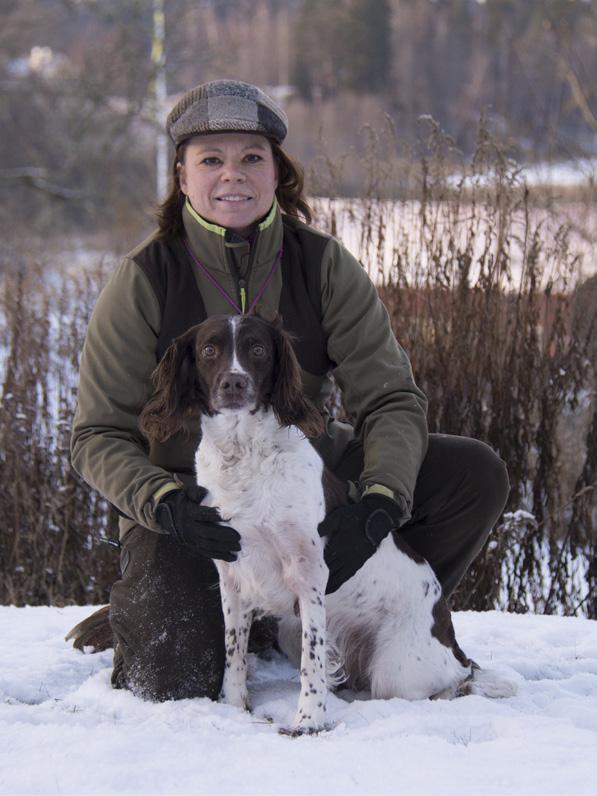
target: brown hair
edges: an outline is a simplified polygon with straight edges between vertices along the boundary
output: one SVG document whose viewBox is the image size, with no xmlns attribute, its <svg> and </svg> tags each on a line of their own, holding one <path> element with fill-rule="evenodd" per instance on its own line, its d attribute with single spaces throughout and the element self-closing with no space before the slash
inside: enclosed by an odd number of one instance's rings
<svg viewBox="0 0 597 796">
<path fill-rule="evenodd" d="M 309 225 L 312 221 L 312 214 L 311 209 L 303 195 L 304 183 L 304 171 L 301 165 L 290 157 L 276 142 L 270 139 L 273 155 L 278 169 L 278 183 L 276 194 L 281 210 L 288 215 L 298 218 L 303 217 Z"/>
<path fill-rule="evenodd" d="M 304 183 L 304 171 L 301 165 L 290 157 L 274 140 L 268 138 L 277 168 L 278 180 L 278 185 L 275 193 L 282 212 L 290 216 L 297 218 L 303 217 L 307 224 L 312 222 L 312 211 L 303 195 Z M 177 146 L 171 172 L 171 187 L 168 196 L 158 207 L 155 214 L 159 229 L 159 237 L 163 239 L 182 235 L 184 231 L 182 216 L 182 211 L 186 198 L 180 187 L 179 172 L 179 164 L 184 163 L 186 148 L 191 139 L 187 139 Z"/>
</svg>

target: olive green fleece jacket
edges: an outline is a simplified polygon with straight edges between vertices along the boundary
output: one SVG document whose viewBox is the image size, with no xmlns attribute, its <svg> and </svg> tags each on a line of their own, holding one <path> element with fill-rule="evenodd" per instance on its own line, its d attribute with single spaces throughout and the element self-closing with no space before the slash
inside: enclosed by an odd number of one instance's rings
<svg viewBox="0 0 597 796">
<path fill-rule="evenodd" d="M 190 482 L 199 431 L 199 417 L 189 419 L 185 430 L 165 443 L 150 446 L 137 427 L 138 414 L 151 393 L 151 374 L 156 365 L 156 342 L 160 330 L 161 314 L 157 296 L 134 258 L 153 237 L 128 254 L 103 288 L 93 312 L 81 357 L 79 390 L 71 443 L 72 464 L 77 472 L 125 516 L 120 523 L 121 537 L 135 522 L 159 532 L 154 513 L 157 500 L 176 483 Z M 329 375 L 321 377 L 303 371 L 304 392 L 322 408 L 332 389 L 332 375 L 342 391 L 344 404 L 354 422 L 354 428 L 326 417 L 326 432 L 313 443 L 327 465 L 333 469 L 354 434 L 363 442 L 365 464 L 359 486 L 379 484 L 391 490 L 410 510 L 416 478 L 427 447 L 426 399 L 414 382 L 408 357 L 392 333 L 387 312 L 362 265 L 334 238 L 312 230 L 327 240 L 322 261 L 321 284 L 322 328 L 326 337 L 329 357 L 336 365 Z M 182 212 L 185 229 L 195 255 L 240 306 L 239 277 L 245 284 L 248 305 L 261 287 L 283 242 L 282 216 L 275 202 L 250 243 L 200 218 L 188 203 Z M 207 314 L 229 314 L 234 310 L 198 267 L 195 274 Z M 260 300 L 260 307 L 273 312 L 278 309 L 282 283 L 281 269 L 277 269 Z"/>
</svg>

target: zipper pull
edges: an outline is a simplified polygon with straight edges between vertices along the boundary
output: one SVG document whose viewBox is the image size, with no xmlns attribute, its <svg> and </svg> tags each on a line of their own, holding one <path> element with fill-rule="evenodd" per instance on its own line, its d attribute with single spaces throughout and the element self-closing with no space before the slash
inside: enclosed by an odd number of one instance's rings
<svg viewBox="0 0 597 796">
<path fill-rule="evenodd" d="M 245 282 L 242 278 L 239 282 L 240 293 L 241 307 L 242 313 L 245 314 L 246 308 L 246 300 L 247 296 Z"/>
</svg>

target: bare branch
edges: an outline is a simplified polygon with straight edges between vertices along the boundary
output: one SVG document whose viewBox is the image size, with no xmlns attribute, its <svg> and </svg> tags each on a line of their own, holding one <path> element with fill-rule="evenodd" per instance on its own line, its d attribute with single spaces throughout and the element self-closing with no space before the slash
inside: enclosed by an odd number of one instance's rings
<svg viewBox="0 0 597 796">
<path fill-rule="evenodd" d="M 574 102 L 578 108 L 585 122 L 592 130 L 597 132 L 597 117 L 591 108 L 578 76 L 569 61 L 559 52 L 556 57 L 559 68 L 570 89 Z"/>
<path fill-rule="evenodd" d="M 81 199 L 85 195 L 83 191 L 60 185 L 51 181 L 47 177 L 47 171 L 44 167 L 23 166 L 9 169 L 0 170 L 0 180 L 13 180 L 18 181 L 56 198 L 63 200 L 70 200 Z"/>
</svg>

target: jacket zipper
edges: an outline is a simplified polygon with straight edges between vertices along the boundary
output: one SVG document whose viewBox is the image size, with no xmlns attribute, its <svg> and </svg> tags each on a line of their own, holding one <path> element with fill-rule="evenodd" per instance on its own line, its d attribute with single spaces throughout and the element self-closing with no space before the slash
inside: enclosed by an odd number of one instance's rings
<svg viewBox="0 0 597 796">
<path fill-rule="evenodd" d="M 229 269 L 236 284 L 241 309 L 243 314 L 245 313 L 248 299 L 247 286 L 250 279 L 255 253 L 257 234 L 251 246 L 249 256 L 249 261 L 245 277 L 240 277 L 232 254 L 229 249 L 226 253 L 228 259 Z"/>
<path fill-rule="evenodd" d="M 239 289 L 240 293 L 240 303 L 241 309 L 243 314 L 245 314 L 246 308 L 247 293 L 246 292 L 246 284 L 244 279 L 239 279 L 238 284 Z"/>
</svg>

